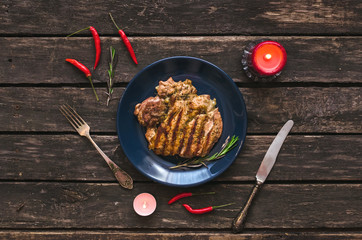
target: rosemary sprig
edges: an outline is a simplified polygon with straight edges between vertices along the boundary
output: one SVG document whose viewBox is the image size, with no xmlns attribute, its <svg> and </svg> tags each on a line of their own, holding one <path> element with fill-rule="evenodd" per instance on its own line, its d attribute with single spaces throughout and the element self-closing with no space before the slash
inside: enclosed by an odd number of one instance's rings
<svg viewBox="0 0 362 240">
<path fill-rule="evenodd" d="M 225 142 L 222 146 L 221 151 L 217 152 L 211 156 L 193 159 L 188 159 L 176 165 L 177 166 L 170 167 L 170 169 L 175 169 L 183 167 L 198 167 L 203 166 L 207 167 L 206 162 L 214 161 L 219 159 L 223 157 L 237 145 L 237 141 L 239 140 L 239 137 L 234 135 L 234 137 L 233 135 L 230 141 L 229 140 L 230 136 L 229 135 Z"/>
<path fill-rule="evenodd" d="M 110 60 L 108 72 L 109 80 L 107 83 L 107 88 L 108 92 L 106 94 L 108 95 L 107 100 L 107 105 L 108 107 L 110 100 L 111 102 L 113 90 L 114 78 L 114 70 L 116 62 L 115 60 L 116 52 L 115 47 L 114 49 L 111 45 L 110 47 Z"/>
</svg>

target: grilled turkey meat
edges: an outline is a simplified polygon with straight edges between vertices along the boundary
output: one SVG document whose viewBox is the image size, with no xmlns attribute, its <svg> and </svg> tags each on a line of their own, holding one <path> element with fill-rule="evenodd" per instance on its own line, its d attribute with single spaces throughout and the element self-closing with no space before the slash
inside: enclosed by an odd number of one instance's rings
<svg viewBox="0 0 362 240">
<path fill-rule="evenodd" d="M 223 125 L 222 119 L 219 111 L 216 107 L 216 99 L 210 99 L 210 95 L 197 95 L 197 91 L 190 80 L 175 82 L 171 77 L 166 81 L 160 81 L 156 88 L 157 92 L 157 97 L 150 97 L 136 105 L 134 113 L 141 125 L 147 128 L 145 136 L 149 144 L 149 148 L 159 155 L 168 156 L 178 155 L 185 158 L 198 157 L 206 156 L 221 136 Z"/>
</svg>

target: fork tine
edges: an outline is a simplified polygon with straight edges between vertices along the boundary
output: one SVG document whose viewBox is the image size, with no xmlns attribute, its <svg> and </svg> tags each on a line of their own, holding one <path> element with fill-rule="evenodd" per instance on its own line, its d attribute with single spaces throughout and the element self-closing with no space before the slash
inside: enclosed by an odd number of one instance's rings
<svg viewBox="0 0 362 240">
<path fill-rule="evenodd" d="M 76 124 L 77 125 L 80 127 L 83 124 L 82 121 L 80 121 L 74 113 L 75 113 L 75 110 L 73 109 L 68 105 L 69 106 L 65 105 L 64 104 L 64 108 L 68 114 L 69 118 L 70 116 Z"/>
<path fill-rule="evenodd" d="M 73 111 L 80 121 L 81 123 L 86 124 L 86 123 L 82 117 L 70 106 L 67 104 L 68 107 Z"/>
<path fill-rule="evenodd" d="M 73 121 L 74 120 L 70 118 L 70 115 L 68 118 L 68 115 L 64 109 L 64 105 L 62 106 L 60 106 L 59 109 L 60 111 L 69 122 L 75 129 L 76 130 L 78 131 L 78 128 Z"/>
</svg>

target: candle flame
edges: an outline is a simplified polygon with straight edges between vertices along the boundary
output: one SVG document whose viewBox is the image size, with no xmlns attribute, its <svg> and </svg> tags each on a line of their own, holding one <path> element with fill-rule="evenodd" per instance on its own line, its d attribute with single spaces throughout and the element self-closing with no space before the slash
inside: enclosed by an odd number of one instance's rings
<svg viewBox="0 0 362 240">
<path fill-rule="evenodd" d="M 144 209 L 147 208 L 147 203 L 148 202 L 144 201 L 142 206 Z"/>
<path fill-rule="evenodd" d="M 272 56 L 271 54 L 266 54 L 265 57 L 266 60 L 270 60 Z"/>
</svg>

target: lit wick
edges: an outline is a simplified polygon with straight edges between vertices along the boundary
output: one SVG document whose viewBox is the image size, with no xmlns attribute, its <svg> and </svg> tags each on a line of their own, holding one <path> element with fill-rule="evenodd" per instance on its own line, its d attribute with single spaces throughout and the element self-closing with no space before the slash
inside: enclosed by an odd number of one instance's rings
<svg viewBox="0 0 362 240">
<path fill-rule="evenodd" d="M 151 194 L 147 193 L 142 193 L 138 195 L 137 195 L 134 200 L 133 203 L 133 207 L 136 213 L 141 216 L 148 216 L 152 214 L 155 210 L 157 205 L 156 199 Z"/>
<path fill-rule="evenodd" d="M 265 60 L 270 60 L 272 56 L 271 54 L 266 54 L 264 57 Z"/>
</svg>

